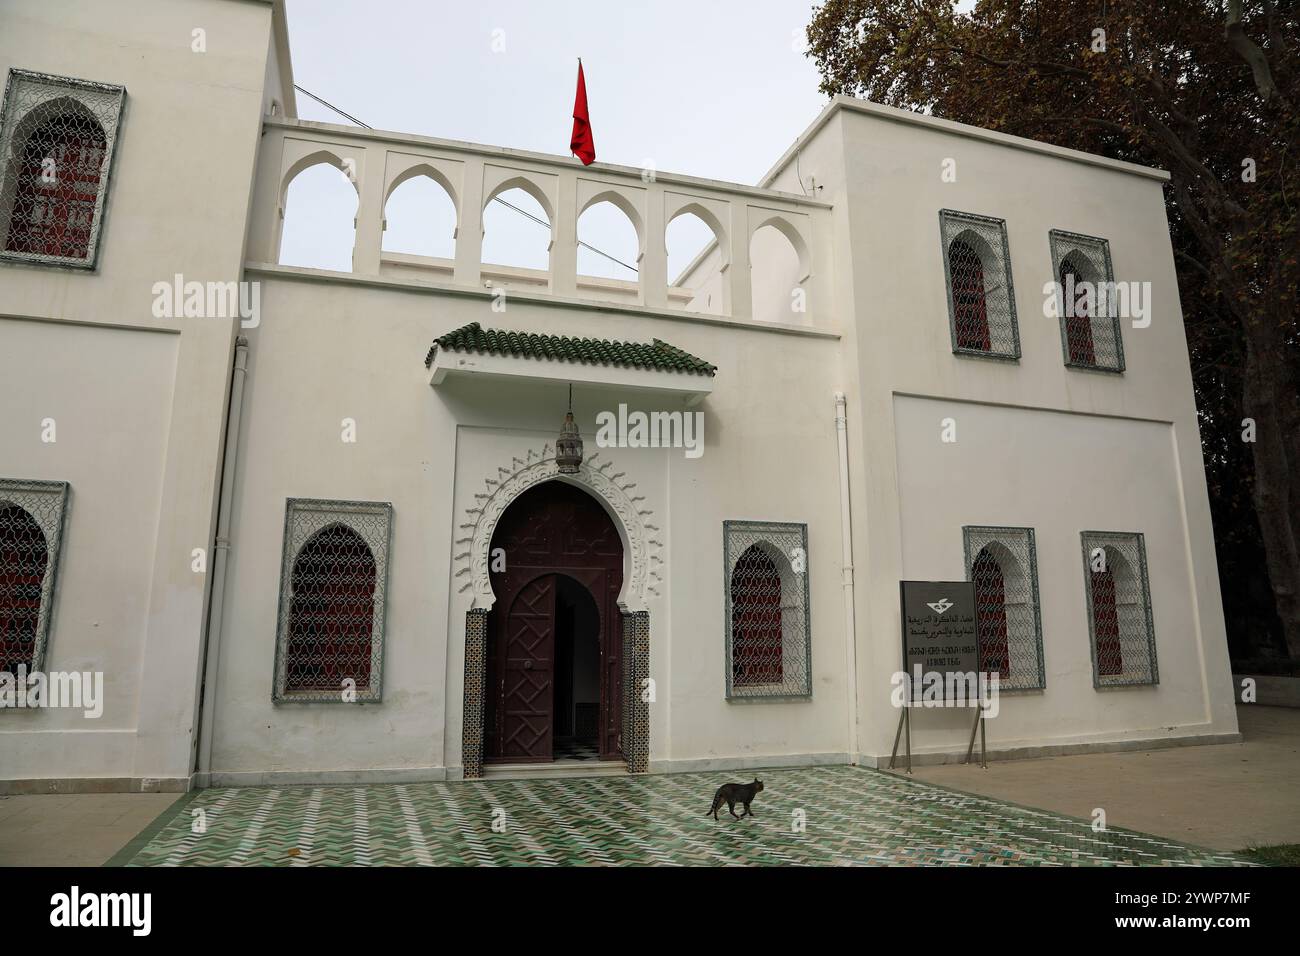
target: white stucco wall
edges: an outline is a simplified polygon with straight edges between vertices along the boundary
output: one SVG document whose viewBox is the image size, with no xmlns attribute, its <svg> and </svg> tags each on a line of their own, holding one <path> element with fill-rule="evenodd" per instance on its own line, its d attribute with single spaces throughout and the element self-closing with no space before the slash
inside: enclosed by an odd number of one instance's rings
<svg viewBox="0 0 1300 956">
<path fill-rule="evenodd" d="M 213 760 L 215 778 L 248 781 L 269 773 L 459 770 L 465 614 L 474 596 L 457 573 L 453 543 L 488 478 L 554 440 L 568 396 L 564 384 L 449 381 L 436 389 L 429 387 L 423 357 L 435 335 L 475 320 L 492 327 L 647 341 L 656 335 L 721 367 L 713 394 L 704 401 L 705 454 L 692 461 L 679 449 L 599 449 L 595 443 L 595 413 L 623 401 L 644 410 L 681 407 L 678 399 L 645 400 L 611 389 L 575 387 L 574 407 L 591 455 L 599 452 L 635 483 L 661 547 L 660 594 L 646 596 L 651 618 L 651 667 L 659 698 L 651 708 L 651 764 L 846 752 L 843 624 L 838 583 L 838 507 L 832 401 L 825 377 L 837 364 L 835 338 L 719 328 L 698 323 L 511 303 L 504 314 L 492 313 L 490 298 L 359 287 L 344 282 L 263 277 L 264 322 L 249 333 L 251 355 L 239 464 Z M 379 705 L 271 704 L 271 683 L 285 498 L 293 496 L 392 501 L 395 521 L 389 581 L 384 701 Z M 809 523 L 813 635 L 813 698 L 800 702 L 730 704 L 725 700 L 722 547 L 722 521 L 740 518 Z M 358 442 L 340 442 L 340 420 L 356 419 Z"/>
<path fill-rule="evenodd" d="M 292 115 L 292 75 L 279 4 L 234 0 L 124 0 L 108 18 L 99 4 L 53 0 L 5 12 L 0 64 L 126 85 L 128 92 L 95 274 L 0 264 L 0 403 L 22 413 L 0 421 L 0 476 L 69 480 L 72 497 L 46 667 L 105 671 L 106 715 L 89 731 L 67 713 L 0 714 L 0 781 L 49 777 L 184 782 L 191 770 L 207 579 L 191 569 L 194 548 L 211 548 L 235 320 L 153 317 L 155 281 L 249 279 L 261 283 L 261 319 L 250 338 L 215 704 L 212 767 L 217 782 L 455 776 L 460 770 L 465 615 L 471 605 L 459 538 L 489 480 L 554 439 L 567 398 L 562 380 L 450 380 L 432 389 L 422 360 L 434 337 L 464 324 L 641 342 L 661 338 L 720 367 L 705 401 L 705 455 L 692 461 L 678 449 L 597 449 L 594 415 L 623 401 L 643 410 L 681 408 L 681 397 L 579 385 L 573 403 L 591 457 L 598 450 L 643 497 L 640 534 L 654 540 L 658 577 L 640 601 L 651 614 L 651 769 L 841 760 L 854 746 L 868 763 L 888 752 L 897 716 L 887 696 L 899 659 L 898 579 L 961 577 L 961 525 L 1004 524 L 1036 528 L 1048 689 L 1006 698 L 989 745 L 1011 747 L 1232 734 L 1236 729 L 1204 474 L 1160 179 L 1132 170 L 880 108 L 837 102 L 763 184 L 787 195 L 668 175 L 643 190 L 638 170 L 576 170 L 563 159 L 427 139 L 261 119 L 273 97 Z M 351 706 L 270 702 L 286 497 L 390 501 L 394 508 L 382 704 Z M 813 671 L 811 700 L 732 703 L 725 701 L 723 522 L 732 518 L 808 524 Z M 425 163 L 445 175 L 460 200 L 459 237 L 480 235 L 482 199 L 516 172 L 547 184 L 556 210 L 549 302 L 522 293 L 494 311 L 471 240 L 435 273 L 414 258 L 380 260 L 383 198 L 404 164 Z M 1109 239 L 1116 280 L 1150 282 L 1155 310 L 1150 328 L 1122 327 L 1127 370 L 1120 376 L 1063 368 L 1058 320 L 1044 318 L 1042 284 L 1052 279 L 1047 232 L 1055 227 Z M 1092 689 L 1078 532 L 1086 529 L 1145 533 L 1161 676 L 1158 688 Z M 1023 357 L 1015 364 L 952 355 L 938 216 L 942 207 L 1006 218 Z M 358 158 L 357 277 L 273 268 L 282 187 L 298 161 Z M 576 216 L 584 196 L 619 189 L 644 215 L 642 288 L 597 289 L 572 277 Z M 666 218 L 691 196 L 718 213 L 728 240 L 696 269 L 723 319 L 672 314 L 661 238 Z M 857 662 L 856 723 L 851 722 L 833 394 L 847 394 Z M 790 277 L 769 237 L 746 241 L 772 209 L 811 232 L 808 314 L 788 314 Z M 966 716 L 939 715 L 913 727 L 918 752 L 964 749 Z M 40 443 L 40 419 L 58 419 L 59 443 Z M 940 443 L 941 417 L 957 419 L 958 443 Z M 194 27 L 206 29 L 207 53 L 190 50 Z M 343 418 L 356 420 L 357 442 L 340 440 Z M 956 182 L 942 180 L 943 160 L 956 160 Z"/>
<path fill-rule="evenodd" d="M 10 319 L 2 323 L 4 346 L 0 351 L 0 375 L 7 409 L 28 412 L 0 416 L 1 475 L 68 481 L 70 490 L 45 671 L 103 672 L 103 714 L 87 719 L 81 709 L 34 709 L 0 712 L 0 743 L 4 775 L 19 778 L 50 776 L 115 776 L 132 765 L 141 690 L 141 667 L 149 619 L 149 597 L 160 514 L 161 487 L 180 336 L 166 332 Z M 54 420 L 54 442 L 44 442 L 46 418 Z M 120 380 L 122 369 L 132 369 L 130 381 Z"/>
<path fill-rule="evenodd" d="M 190 767 L 207 577 L 190 570 L 194 548 L 210 548 L 234 319 L 154 318 L 152 285 L 178 274 L 201 282 L 239 279 L 254 155 L 258 139 L 272 5 L 241 0 L 126 0 L 113 4 L 52 0 L 41 4 L 6 4 L 0 33 L 0 69 L 21 68 L 127 87 L 95 273 L 0 263 L 0 355 L 12 371 L 0 379 L 0 407 L 6 409 L 0 476 L 68 480 L 72 486 L 63 575 L 56 597 L 46 668 L 103 670 L 110 708 L 93 729 L 53 736 L 38 731 L 66 725 L 66 715 L 0 713 L 0 786 L 4 780 L 108 777 L 135 786 L 182 786 Z M 58 411 L 58 444 L 40 443 L 40 420 Z M 207 53 L 192 52 L 192 30 L 206 29 Z"/>
<path fill-rule="evenodd" d="M 1006 746 L 1236 733 L 1235 714 L 1227 688 L 1228 658 L 1192 387 L 1160 178 L 1064 151 L 869 105 L 841 102 L 804 145 L 799 167 L 825 187 L 816 196 L 835 203 L 837 226 L 847 221 L 851 310 L 853 328 L 845 335 L 863 385 L 849 421 L 861 437 L 853 457 L 862 747 L 869 760 L 889 752 L 898 715 L 888 701 L 888 681 L 900 659 L 898 580 L 905 577 L 942 579 L 959 571 L 962 524 L 1039 525 L 1038 550 L 1053 556 L 1051 567 L 1040 566 L 1048 666 L 1071 668 L 1087 639 L 1078 556 L 1080 530 L 1154 530 L 1147 543 L 1149 566 L 1162 568 L 1165 611 L 1156 610 L 1157 643 L 1190 664 L 1162 672 L 1159 689 L 1098 693 L 1070 669 L 1040 697 L 1009 697 L 990 737 Z M 1121 322 L 1127 370 L 1121 375 L 1064 368 L 1058 320 L 1043 315 L 1043 284 L 1053 279 L 1048 230 L 1061 229 L 1109 239 L 1116 281 L 1150 282 L 1153 311 L 1148 329 Z M 1006 219 L 1022 352 L 1019 363 L 952 355 L 938 213 L 945 208 Z M 984 430 L 981 448 L 971 449 L 969 429 L 948 459 L 934 459 L 940 435 L 935 409 L 920 398 L 959 404 L 958 422 Z M 921 735 L 920 747 L 945 752 L 964 749 L 968 726 L 955 717 L 946 730 Z M 1063 500 L 1051 516 L 1035 502 L 1062 482 L 1079 490 L 1086 474 L 1100 483 Z M 766 181 L 775 188 L 793 188 L 793 160 L 789 157 Z M 1103 454 L 1116 476 L 1097 471 L 1103 436 L 1115 444 Z M 956 181 L 941 176 L 945 159 L 956 161 Z M 1122 480 L 1148 469 L 1141 483 Z"/>
<path fill-rule="evenodd" d="M 1022 526 L 1035 528 L 1046 681 L 1045 691 L 1004 695 L 999 716 L 986 729 L 996 748 L 1078 742 L 1119 737 L 1156 737 L 1216 730 L 1195 590 L 1174 433 L 1169 423 L 896 396 L 895 415 L 901 494 L 902 578 L 959 580 L 967 578 L 962 549 L 962 525 Z M 1160 681 L 1157 686 L 1094 689 L 1080 532 L 1086 530 L 1141 532 L 1145 537 Z M 969 714 L 923 711 L 911 723 L 915 751 L 950 749 L 953 737 L 969 731 Z M 955 422 L 957 441 L 941 442 L 942 419 Z M 888 681 L 877 674 L 868 687 L 872 695 L 884 694 Z"/>
</svg>

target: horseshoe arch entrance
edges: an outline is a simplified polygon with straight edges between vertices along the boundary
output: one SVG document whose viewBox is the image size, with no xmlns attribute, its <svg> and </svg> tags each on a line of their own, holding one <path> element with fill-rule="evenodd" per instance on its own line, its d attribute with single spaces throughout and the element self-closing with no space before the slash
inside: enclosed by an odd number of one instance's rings
<svg viewBox="0 0 1300 956">
<path fill-rule="evenodd" d="M 585 466 L 575 480 L 557 478 L 553 461 L 538 461 L 498 487 L 485 505 L 475 531 L 473 565 L 481 572 L 474 584 L 485 584 L 466 618 L 462 763 L 465 778 L 481 777 L 484 763 L 537 763 L 577 754 L 625 761 L 629 772 L 645 772 L 648 764 L 648 703 L 639 689 L 648 683 L 649 612 L 628 607 L 645 577 L 646 541 L 628 501 L 604 475 Z M 586 674 L 599 693 L 580 687 Z"/>
</svg>

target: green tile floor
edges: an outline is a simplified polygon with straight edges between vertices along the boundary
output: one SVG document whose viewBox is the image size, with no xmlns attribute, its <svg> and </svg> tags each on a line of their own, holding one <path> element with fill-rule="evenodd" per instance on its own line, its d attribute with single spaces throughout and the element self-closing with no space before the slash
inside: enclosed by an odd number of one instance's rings
<svg viewBox="0 0 1300 956">
<path fill-rule="evenodd" d="M 833 766 L 760 772 L 767 789 L 753 802 L 754 817 L 735 821 L 723 809 L 717 822 L 705 813 L 718 784 L 753 777 L 742 773 L 703 773 L 548 780 L 400 784 L 358 786 L 209 789 L 182 800 L 110 861 L 110 865 L 873 865 L 1246 865 L 1242 858 L 1129 831 L 1094 832 L 1089 822 L 965 794 L 863 768 Z"/>
</svg>

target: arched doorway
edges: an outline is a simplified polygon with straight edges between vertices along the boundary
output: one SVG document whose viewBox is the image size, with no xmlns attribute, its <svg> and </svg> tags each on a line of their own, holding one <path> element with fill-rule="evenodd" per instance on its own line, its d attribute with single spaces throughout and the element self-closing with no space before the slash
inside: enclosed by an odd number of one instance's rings
<svg viewBox="0 0 1300 956">
<path fill-rule="evenodd" d="M 617 601 L 623 578 L 623 546 L 617 529 L 601 504 L 575 485 L 553 480 L 538 484 L 519 495 L 503 513 L 490 540 L 491 582 L 496 601 L 486 619 L 485 762 L 546 762 L 556 758 L 558 736 L 562 757 L 593 751 L 601 759 L 616 760 L 622 757 L 623 677 L 622 620 Z"/>
</svg>

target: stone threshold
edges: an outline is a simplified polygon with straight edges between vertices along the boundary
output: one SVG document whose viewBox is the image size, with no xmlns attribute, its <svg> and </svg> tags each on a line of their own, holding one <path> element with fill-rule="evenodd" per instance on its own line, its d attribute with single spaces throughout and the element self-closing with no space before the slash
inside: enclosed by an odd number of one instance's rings
<svg viewBox="0 0 1300 956">
<path fill-rule="evenodd" d="M 599 760 L 568 760 L 560 759 L 552 762 L 508 764 L 484 764 L 482 780 L 493 780 L 559 779 L 604 776 L 626 776 L 628 772 L 626 762 L 622 760 L 603 761 Z"/>
</svg>

